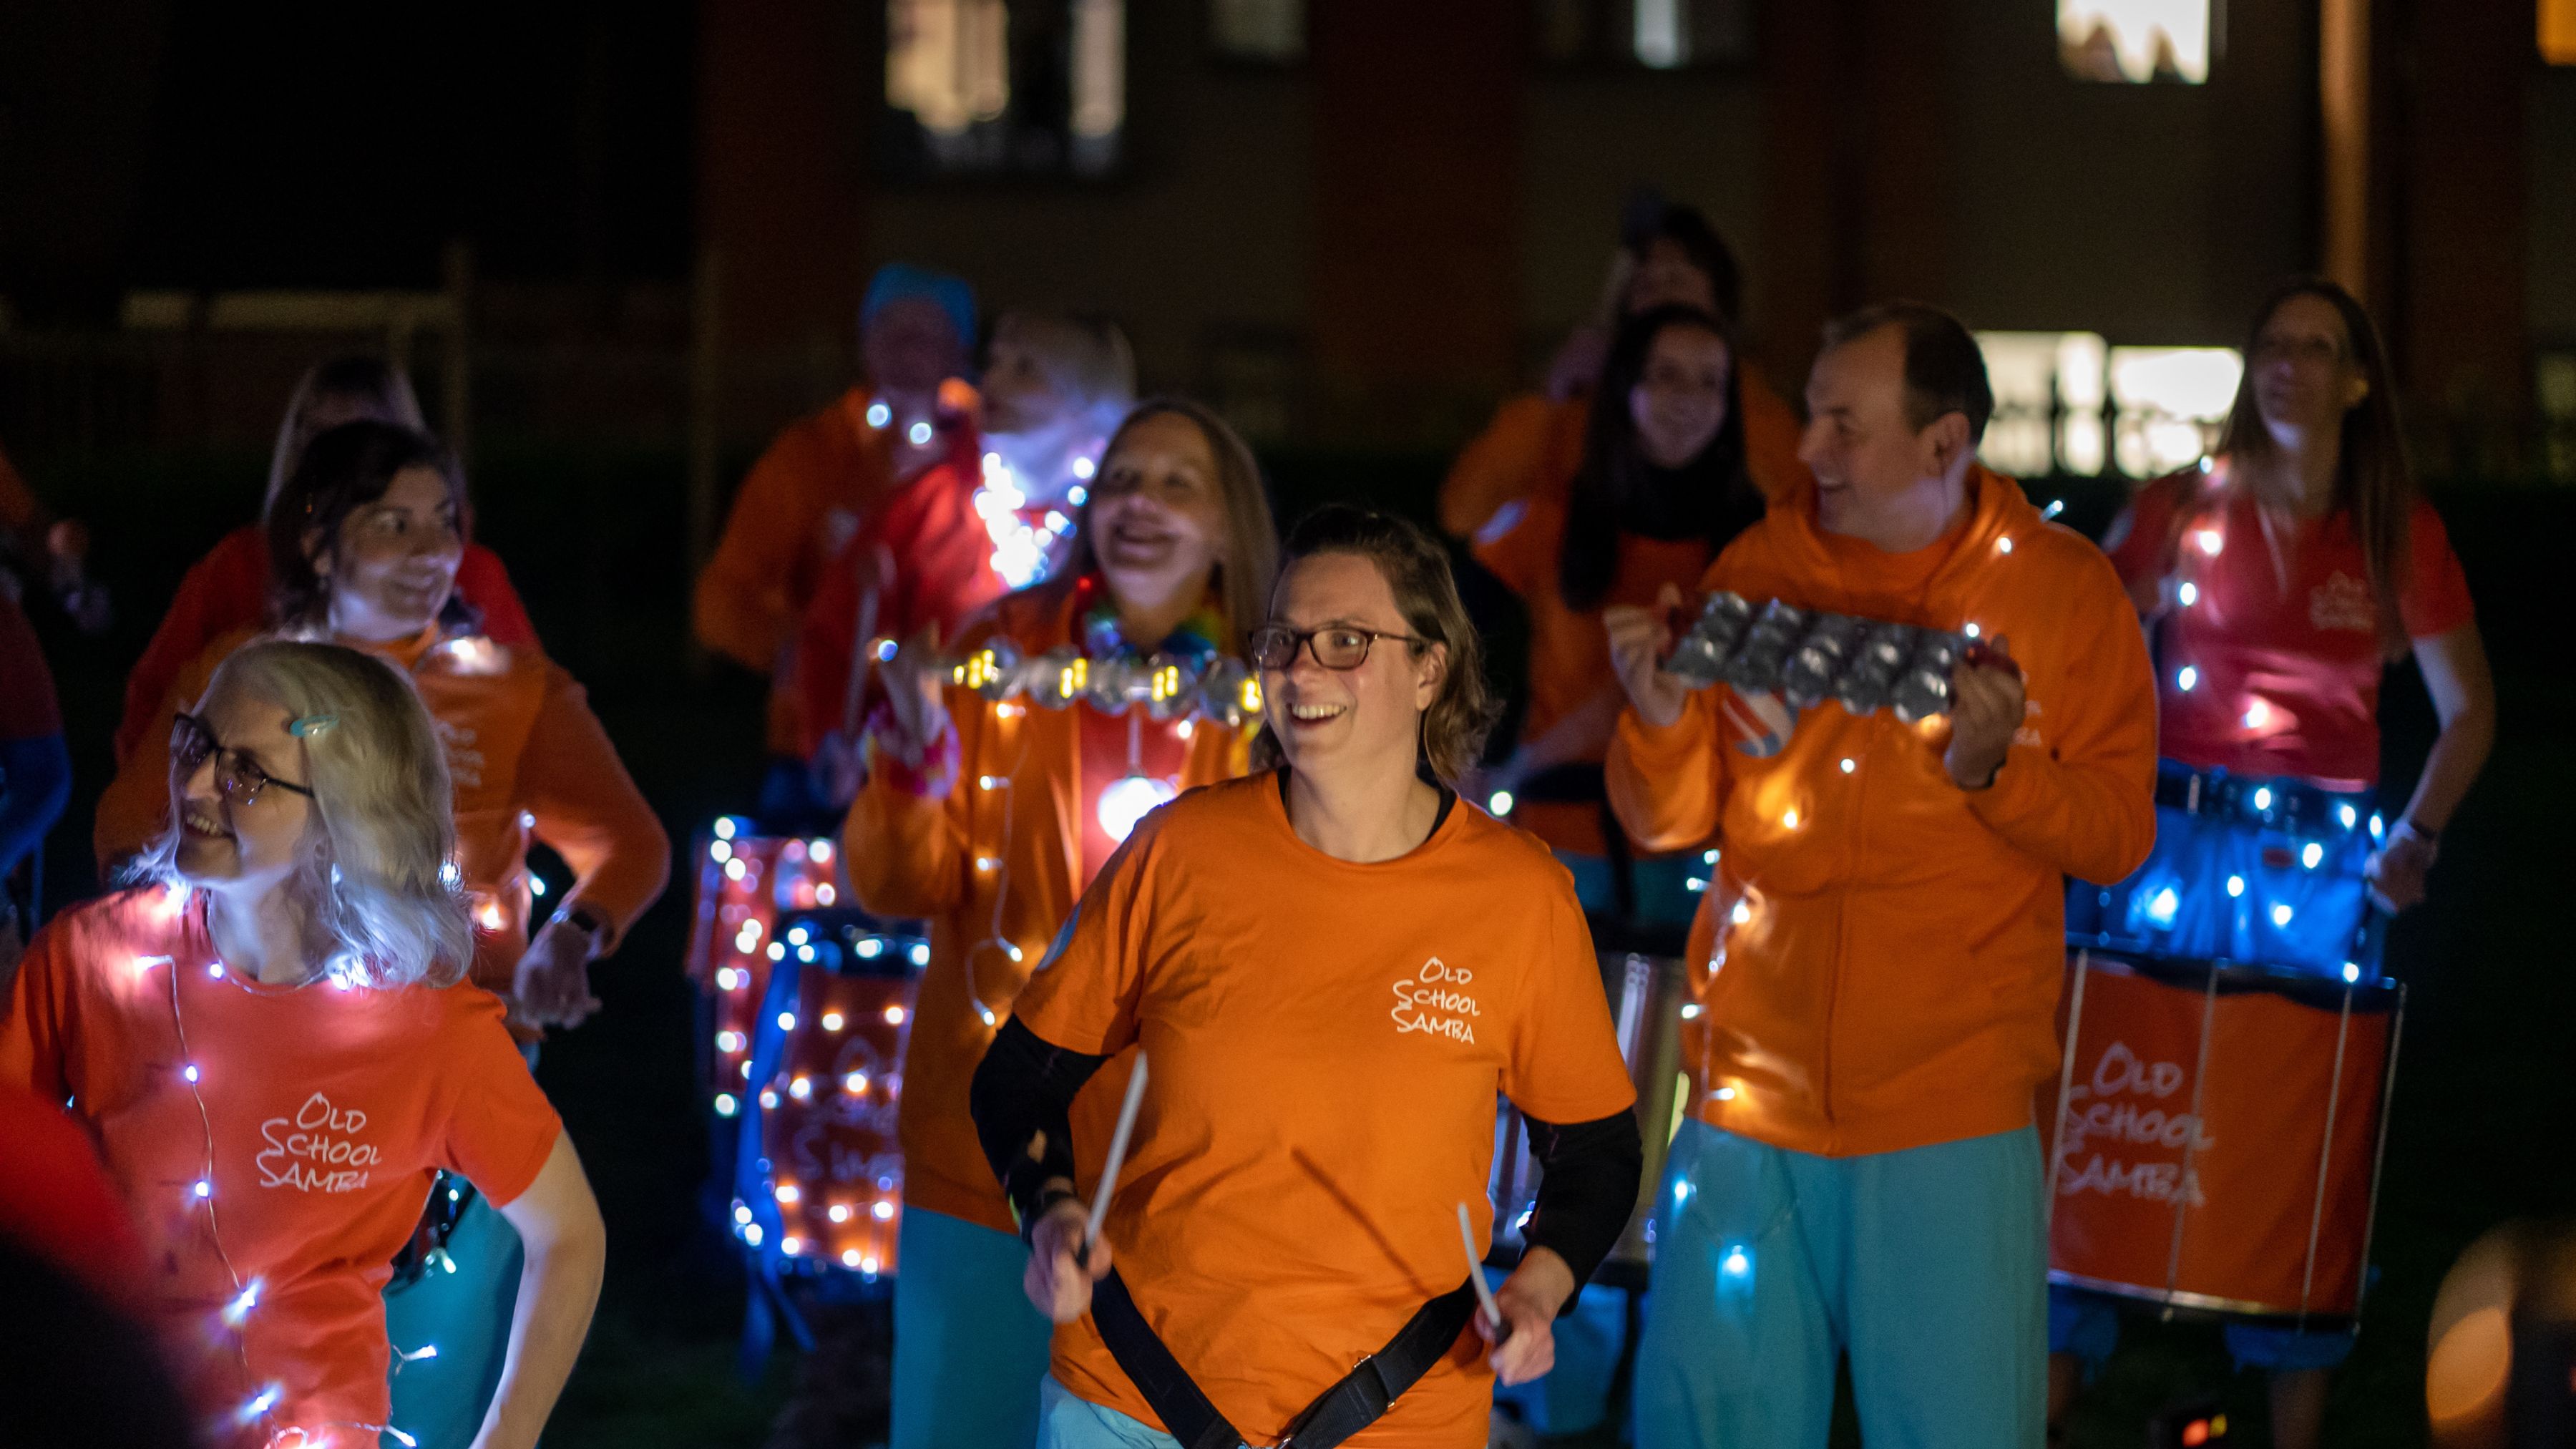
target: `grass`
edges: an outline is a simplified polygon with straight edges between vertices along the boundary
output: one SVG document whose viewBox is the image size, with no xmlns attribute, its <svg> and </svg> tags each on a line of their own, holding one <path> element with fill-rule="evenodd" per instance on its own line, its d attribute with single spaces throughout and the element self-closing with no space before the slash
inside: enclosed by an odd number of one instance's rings
<svg viewBox="0 0 2576 1449">
<path fill-rule="evenodd" d="M 2558 1149 L 2576 1125 L 2576 1075 L 2566 1071 L 2565 1023 L 2576 1018 L 2576 973 L 2567 969 L 2566 821 L 2576 816 L 2576 682 L 2565 672 L 2567 610 L 2542 589 L 2576 523 L 2576 493 L 2498 489 L 2437 494 L 2479 597 L 2504 700 L 2502 741 L 2486 777 L 2446 838 L 2433 901 L 2394 930 L 2389 965 L 2412 989 L 2375 1260 L 2381 1272 L 2353 1361 L 2334 1378 L 2329 1440 L 2352 1449 L 2422 1445 L 2423 1326 L 2439 1276 L 2470 1238 L 2510 1216 L 2576 1213 L 2576 1162 Z M 548 1047 L 539 1073 L 580 1144 L 612 1226 L 609 1284 L 587 1351 L 546 1438 L 555 1449 L 762 1444 L 795 1378 L 792 1352 L 747 1380 L 734 1362 L 744 1292 L 738 1264 L 696 1205 L 707 1154 L 692 1078 L 691 1002 L 679 962 L 688 898 L 684 874 L 601 975 L 602 1017 Z M 477 468 L 482 534 L 508 560 L 551 651 L 590 687 L 594 705 L 677 843 L 719 811 L 746 809 L 760 777 L 760 683 L 688 651 L 681 464 L 671 454 L 556 451 L 492 441 Z M 125 674 L 184 566 L 251 507 L 262 472 L 257 456 L 134 456 L 25 462 L 52 502 L 93 522 L 100 570 L 117 592 L 122 620 L 106 640 L 78 640 L 40 616 L 65 708 L 78 779 L 74 807 L 49 844 L 49 894 L 58 902 L 88 892 L 87 821 L 110 765 L 107 744 Z M 2079 1449 L 2133 1449 L 2149 1416 L 2186 1391 L 2219 1391 L 2246 1444 L 2265 1444 L 2260 1381 L 2231 1372 L 2212 1328 L 2137 1320 L 2072 1428 Z M 1286 514 L 1323 496 L 1359 497 L 1425 513 L 1437 459 L 1274 458 Z M 2432 734 L 2431 712 L 2410 669 L 2398 670 L 2388 691 L 2388 779 L 2410 781 Z M 2116 500 L 2098 485 L 2073 491 L 2068 521 L 2098 528 Z"/>
</svg>

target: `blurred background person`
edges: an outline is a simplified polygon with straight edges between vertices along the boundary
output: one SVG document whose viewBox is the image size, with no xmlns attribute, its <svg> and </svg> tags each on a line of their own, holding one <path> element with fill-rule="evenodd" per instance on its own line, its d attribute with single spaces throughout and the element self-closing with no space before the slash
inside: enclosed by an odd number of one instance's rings
<svg viewBox="0 0 2576 1449">
<path fill-rule="evenodd" d="M 150 733 L 174 679 L 220 636 L 269 622 L 271 564 L 268 539 L 278 498 L 314 436 L 344 423 L 367 419 L 426 431 L 410 378 L 392 363 L 373 355 L 350 355 L 325 360 L 306 371 L 291 396 L 273 447 L 259 521 L 235 528 L 184 575 L 162 620 L 128 676 L 123 714 L 116 735 L 116 758 L 121 764 L 148 743 L 157 752 L 158 739 Z M 499 557 L 471 540 L 470 508 L 459 521 L 468 539 L 456 576 L 456 593 L 479 612 L 485 635 L 510 648 L 536 645 L 535 631 Z"/>
<path fill-rule="evenodd" d="M 1676 954 L 1699 898 L 1685 886 L 1698 857 L 1691 851 L 1639 860 L 1609 814 L 1600 769 L 1623 702 L 1601 618 L 1604 606 L 1652 604 L 1667 587 L 1691 591 L 1728 542 L 1763 515 L 1764 499 L 1747 472 L 1735 355 L 1724 323 L 1710 311 L 1679 302 L 1655 307 L 1624 322 L 1601 375 L 1601 405 L 1589 408 L 1585 448 L 1572 473 L 1544 477 L 1535 493 L 1488 525 L 1475 544 L 1475 557 L 1523 599 L 1529 615 L 1528 704 L 1511 754 L 1474 778 L 1478 800 L 1542 837 L 1574 872 L 1583 903 L 1606 947 L 1642 931 L 1657 938 L 1661 954 Z"/>
<path fill-rule="evenodd" d="M 766 741 L 773 760 L 760 809 L 782 829 L 808 825 L 823 831 L 837 814 L 809 788 L 806 767 L 808 732 L 795 675 L 795 637 L 830 562 L 844 553 L 864 523 L 901 487 L 943 463 L 970 481 L 980 473 L 972 388 L 963 382 L 977 328 L 973 290 L 959 278 L 903 263 L 881 266 L 866 291 L 858 317 L 862 378 L 832 404 L 784 430 L 755 463 L 734 496 L 724 533 L 696 582 L 692 618 L 699 644 L 771 679 Z"/>
<path fill-rule="evenodd" d="M 534 1445 L 582 1342 L 599 1285 L 605 1234 L 576 1154 L 503 1027 L 501 1003 L 466 981 L 475 935 L 465 899 L 445 878 L 456 830 L 438 732 L 413 689 L 383 660 L 335 646 L 266 641 L 233 653 L 174 723 L 162 784 L 168 808 L 129 889 L 67 911 L 33 941 L 0 1026 L 0 1079 L 69 1103 L 100 1140 L 147 1246 L 149 1311 L 188 1395 L 229 1445 L 376 1436 L 391 1419 L 387 1380 L 395 1351 L 378 1294 L 440 1168 L 474 1182 L 512 1221 L 526 1253 L 497 1397 L 473 1438 L 479 1449 Z"/>
<path fill-rule="evenodd" d="M 842 858 L 861 904 L 883 916 L 928 918 L 932 953 L 908 1036 L 899 1109 L 905 1196 L 895 1293 L 893 1436 L 895 1449 L 1034 1442 L 1051 1328 L 1018 1288 L 1026 1258 L 1012 1213 L 983 1156 L 968 1109 L 968 1084 L 1023 985 L 1085 890 L 1145 810 L 1183 790 L 1243 774 L 1258 716 L 1233 729 L 1211 719 L 1150 720 L 1142 706 L 1111 715 L 1082 702 L 1060 711 L 994 703 L 967 686 L 916 678 L 900 654 L 864 740 L 871 768 L 844 825 Z M 1245 621 L 1261 617 L 1275 571 L 1278 544 L 1253 454 L 1230 427 L 1196 403 L 1162 398 L 1137 409 L 1111 438 L 1073 535 L 1067 567 L 1044 584 L 1011 595 L 967 626 L 955 654 L 1006 641 L 1028 659 L 1067 646 L 1093 661 L 1174 655 L 1202 672 L 1221 658 L 1245 659 Z M 1124 1073 L 1084 1099 L 1114 1112 Z"/>
<path fill-rule="evenodd" d="M 53 680 L 35 633 L 15 601 L 0 593 L 0 989 L 4 989 L 26 935 L 24 915 L 42 911 L 40 858 L 45 838 L 68 804 L 73 779 Z M 28 867 L 27 886 L 20 890 L 20 867 Z"/>
<path fill-rule="evenodd" d="M 2177 958 L 2239 962 L 2334 979 L 2376 979 L 2382 959 L 2384 915 L 2422 902 L 2442 834 L 2486 762 L 2496 731 L 2495 689 L 2464 573 L 2437 514 L 2415 487 L 2382 341 L 2361 303 L 2330 280 L 2303 277 L 2278 288 L 2256 312 L 2242 377 L 2218 453 L 2208 465 L 2148 484 L 2106 537 L 2112 559 L 2159 645 L 2159 814 L 2155 851 L 2136 873 L 2107 891 L 2079 885 L 2070 892 L 2070 929 Z M 2229 1324 L 2224 1337 L 2239 1366 L 2270 1370 L 2274 1444 L 2305 1449 L 2319 1443 L 2330 1371 L 2350 1354 L 2355 1334 Z M 2381 830 L 2379 696 L 2385 669 L 2410 655 L 2419 667 L 2441 728 L 2405 806 Z M 2080 1361 L 2101 1362 L 2118 1340 L 2116 1309 L 2059 1289 L 2052 1302 L 2052 1406 L 2061 1419 L 2075 1396 Z M 2254 789 L 2337 841 L 2308 860 L 2289 856 L 2270 811 L 2231 803 Z"/>
<path fill-rule="evenodd" d="M 85 633 L 103 633 L 111 621 L 110 595 L 88 572 L 89 532 L 80 520 L 56 518 L 35 495 L 4 453 L 0 453 L 0 558 L 14 563 L 21 574 L 0 573 L 0 593 L 31 583 L 51 594 L 68 618 Z"/>
<path fill-rule="evenodd" d="M 948 456 L 890 494 L 826 568 L 803 618 L 794 647 L 802 754 L 813 766 L 814 789 L 825 802 L 844 807 L 857 787 L 857 723 L 868 698 L 861 647 L 877 637 L 954 636 L 965 619 L 1006 593 L 1049 576 L 1070 550 L 1074 524 L 1109 437 L 1133 404 L 1133 362 L 1115 327 L 1017 312 L 998 320 L 984 381 L 984 421 L 1007 425 L 1009 432 L 960 437 Z"/>
<path fill-rule="evenodd" d="M 1484 431 L 1459 454 L 1439 492 L 1440 525 L 1455 537 L 1475 536 L 1504 510 L 1578 470 L 1588 441 L 1592 397 L 1621 322 L 1665 305 L 1686 305 L 1717 317 L 1733 338 L 1742 326 L 1742 275 L 1734 255 L 1698 210 L 1666 203 L 1649 188 L 1631 201 L 1598 319 L 1578 330 L 1552 367 L 1547 389 L 1507 399 Z M 1737 358 L 1735 411 L 1741 418 L 1746 469 L 1765 498 L 1786 496 L 1804 474 L 1798 460 L 1799 423 L 1795 412 L 1749 363 Z"/>
</svg>

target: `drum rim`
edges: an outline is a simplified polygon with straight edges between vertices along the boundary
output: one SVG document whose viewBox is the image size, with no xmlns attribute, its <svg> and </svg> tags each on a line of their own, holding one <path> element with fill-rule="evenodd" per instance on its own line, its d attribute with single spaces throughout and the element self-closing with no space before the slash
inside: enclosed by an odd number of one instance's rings
<svg viewBox="0 0 2576 1449">
<path fill-rule="evenodd" d="M 2403 984 L 2390 976 L 2374 975 L 2350 982 L 2334 977 L 2218 958 L 2179 957 L 2125 949 L 2115 945 L 2084 944 L 2072 950 L 2088 958 L 2091 970 L 2113 969 L 2156 983 L 2198 991 L 2207 989 L 2212 975 L 2216 977 L 2218 995 L 2265 993 L 2330 1010 L 2342 1010 L 2347 994 L 2356 1013 L 2393 1014 L 2402 1006 Z"/>
<path fill-rule="evenodd" d="M 2240 1321 L 2260 1320 L 2269 1325 L 2304 1325 L 2306 1331 L 2347 1329 L 2357 1321 L 2358 1312 L 2345 1310 L 2312 1310 L 2303 1315 L 2297 1309 L 2180 1290 L 2165 1290 L 2091 1278 L 2051 1267 L 2047 1275 L 2051 1285 L 2130 1300 L 2183 1312 Z"/>
</svg>

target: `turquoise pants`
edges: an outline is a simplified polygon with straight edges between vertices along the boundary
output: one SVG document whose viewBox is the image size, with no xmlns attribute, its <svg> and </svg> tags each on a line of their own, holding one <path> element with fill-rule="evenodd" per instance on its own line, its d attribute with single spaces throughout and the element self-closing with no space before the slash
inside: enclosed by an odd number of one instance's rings
<svg viewBox="0 0 2576 1449">
<path fill-rule="evenodd" d="M 1047 1378 L 1052 1325 L 1029 1304 L 1022 1282 L 1028 1254 L 1016 1237 L 935 1212 L 907 1207 L 900 1226 L 894 1297 L 891 1449 L 956 1449 L 960 1446 L 1025 1446 L 1039 1439 L 1041 1382 Z"/>
<path fill-rule="evenodd" d="M 1863 1439 L 1874 1449 L 2038 1449 L 2044 1442 L 2047 1325 L 2041 1155 L 2035 1128 L 1888 1153 L 1834 1159 L 1783 1150 L 1686 1120 L 1676 1135 L 1657 1207 L 1655 1263 L 1639 1357 L 1635 1410 L 1638 1449 L 1820 1449 L 1827 1443 L 1839 1360 L 1847 1352 Z"/>
<path fill-rule="evenodd" d="M 388 1288 L 385 1297 L 387 1332 L 396 1356 L 391 1379 L 391 1425 L 411 1435 L 422 1449 L 469 1449 L 496 1391 L 506 1352 L 523 1260 L 521 1242 L 506 1220 L 477 1193 L 460 1217 L 441 1260 L 410 1284 Z M 437 1191 L 448 1191 L 452 1180 L 442 1178 Z"/>
<path fill-rule="evenodd" d="M 1050 1374 L 1043 1378 L 1038 1405 L 1037 1449 L 1181 1449 L 1177 1440 L 1124 1413 L 1088 1402 L 1069 1392 Z"/>
</svg>

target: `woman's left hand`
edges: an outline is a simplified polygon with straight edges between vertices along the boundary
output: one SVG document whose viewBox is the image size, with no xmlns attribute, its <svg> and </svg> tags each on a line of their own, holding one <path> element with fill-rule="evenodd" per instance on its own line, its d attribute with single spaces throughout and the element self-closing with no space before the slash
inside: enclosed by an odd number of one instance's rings
<svg viewBox="0 0 2576 1449">
<path fill-rule="evenodd" d="M 514 994 L 521 1016 L 537 1027 L 576 1027 L 602 1004 L 590 991 L 588 976 L 592 945 L 590 934 L 578 922 L 558 918 L 541 930 L 518 962 L 514 976 Z"/>
<path fill-rule="evenodd" d="M 2435 858 L 2435 845 L 2402 828 L 2392 833 L 2384 847 L 2369 859 L 2364 870 L 2374 897 L 2392 914 L 2419 904 L 2426 896 L 2426 878 Z"/>
<path fill-rule="evenodd" d="M 1525 1253 L 1519 1266 L 1494 1293 L 1508 1329 L 1507 1336 L 1489 1320 L 1481 1307 L 1474 1316 L 1475 1327 L 1491 1349 L 1489 1360 L 1503 1386 L 1513 1386 L 1549 1373 L 1554 1361 L 1552 1326 L 1559 1309 L 1571 1298 L 1578 1287 L 1567 1264 L 1551 1248 L 1533 1247 Z"/>
</svg>

